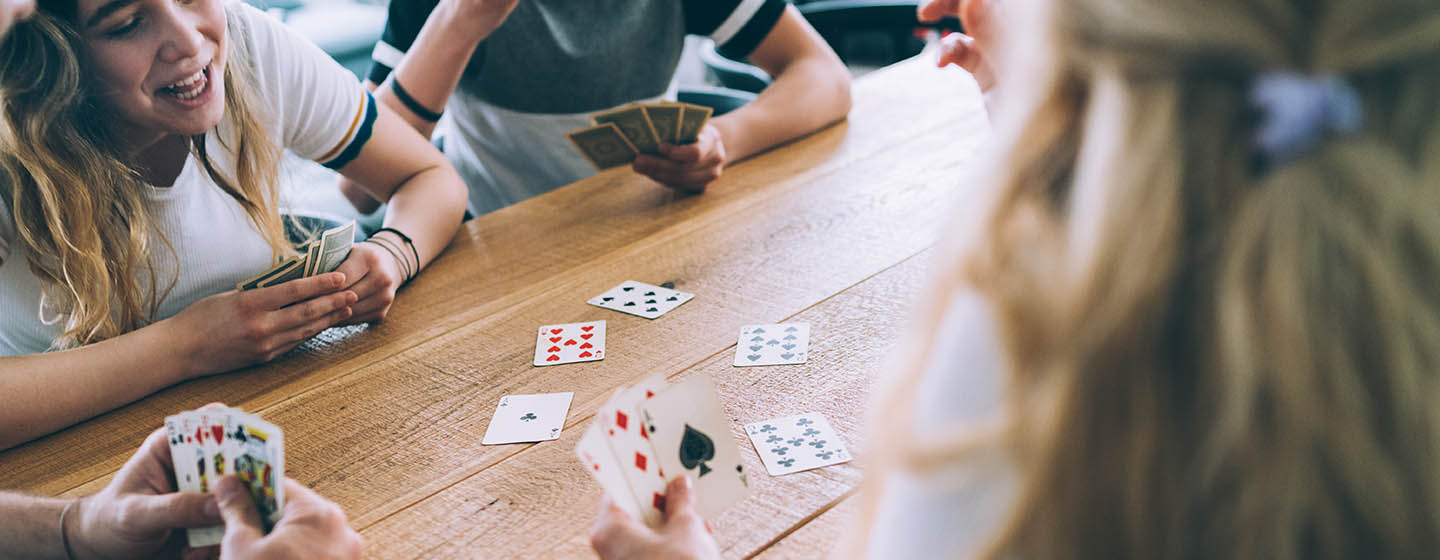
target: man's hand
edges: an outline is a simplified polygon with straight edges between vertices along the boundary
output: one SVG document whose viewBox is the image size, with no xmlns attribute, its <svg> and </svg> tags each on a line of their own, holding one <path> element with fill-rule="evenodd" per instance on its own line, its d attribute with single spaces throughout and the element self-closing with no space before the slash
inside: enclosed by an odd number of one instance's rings
<svg viewBox="0 0 1440 560">
<path fill-rule="evenodd" d="M 695 143 L 679 145 L 666 143 L 660 143 L 661 157 L 644 154 L 638 155 L 633 164 L 633 170 L 671 188 L 689 192 L 703 192 L 708 184 L 720 176 L 728 160 L 722 136 L 717 128 L 707 123 L 701 130 Z"/>
<path fill-rule="evenodd" d="M 268 535 L 264 531 L 258 511 L 250 494 L 236 476 L 226 476 L 217 483 L 216 495 L 225 523 L 226 530 L 221 546 L 222 560 L 245 560 L 254 559 L 277 560 L 327 560 L 360 559 L 363 549 L 363 540 L 349 525 L 341 508 L 290 478 L 283 480 L 286 501 L 282 517 Z"/>
<path fill-rule="evenodd" d="M 719 550 L 704 521 L 695 509 L 695 497 L 691 481 L 682 475 L 669 483 L 667 490 L 664 523 L 659 529 L 651 529 L 618 507 L 607 497 L 591 532 L 591 545 L 602 560 L 705 560 L 721 558 Z"/>
<path fill-rule="evenodd" d="M 72 551 L 77 559 L 100 558 L 151 558 L 161 555 L 162 550 L 178 551 L 185 539 L 174 529 L 220 525 L 221 518 L 213 495 L 197 493 L 178 493 L 172 483 L 170 450 L 165 432 L 161 429 L 152 433 L 101 493 L 79 500 L 65 518 Z"/>
</svg>

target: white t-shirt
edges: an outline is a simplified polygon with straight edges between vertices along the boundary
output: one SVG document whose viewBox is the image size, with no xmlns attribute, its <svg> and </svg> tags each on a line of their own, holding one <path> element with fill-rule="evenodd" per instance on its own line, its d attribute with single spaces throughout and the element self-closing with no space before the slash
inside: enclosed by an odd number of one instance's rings
<svg viewBox="0 0 1440 560">
<path fill-rule="evenodd" d="M 1016 491 L 1013 467 L 1001 457 L 985 457 L 922 475 L 896 470 L 884 486 L 880 507 L 869 535 L 867 557 L 877 559 L 904 558 L 967 558 L 978 554 L 1001 525 Z M 919 382 L 912 419 L 915 438 L 918 442 L 980 425 L 1002 413 L 1003 363 L 989 304 L 974 291 L 955 296 L 942 322 L 927 369 Z"/>
<path fill-rule="evenodd" d="M 301 156 L 337 169 L 352 160 L 369 137 L 377 109 L 355 77 L 314 45 L 269 16 L 237 1 L 226 4 L 231 55 L 228 64 L 247 64 L 252 70 L 257 99 L 267 106 L 258 112 L 273 142 Z M 157 236 L 152 258 L 163 297 L 152 320 L 170 317 L 201 298 L 232 289 L 236 284 L 270 267 L 275 256 L 242 207 L 213 182 L 199 161 L 191 155 L 171 187 L 148 187 L 142 195 L 155 221 L 175 251 L 173 256 Z M 12 210 L 0 201 L 0 356 L 45 352 L 63 330 L 64 322 L 57 314 L 40 279 L 31 272 L 24 251 L 17 242 Z M 207 150 L 215 167 L 228 177 L 233 177 L 234 157 L 214 133 L 207 135 Z M 230 122 L 221 121 L 218 134 L 230 137 Z M 174 281 L 168 294 L 162 291 Z"/>
</svg>

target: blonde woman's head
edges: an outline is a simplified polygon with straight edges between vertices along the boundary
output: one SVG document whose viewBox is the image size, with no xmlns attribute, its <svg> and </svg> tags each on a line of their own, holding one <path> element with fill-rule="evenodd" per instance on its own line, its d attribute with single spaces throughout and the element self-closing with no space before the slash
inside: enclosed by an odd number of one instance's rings
<svg viewBox="0 0 1440 560">
<path fill-rule="evenodd" d="M 1020 494 L 989 554 L 1019 558 L 1264 558 L 1429 557 L 1440 547 L 1440 368 L 1440 84 L 1440 5 L 1428 0 L 1294 1 L 1019 0 L 1010 5 L 1012 51 L 1002 73 L 997 131 L 1003 152 L 994 175 L 999 194 L 982 228 L 984 238 L 947 277 L 952 288 L 978 290 L 993 304 L 1010 370 L 1009 428 L 1005 442 L 1020 470 Z M 1250 100 L 1260 77 L 1279 71 L 1337 78 L 1355 90 L 1364 114 L 1357 131 L 1325 133 L 1316 146 L 1274 166 L 1256 166 L 1256 137 L 1267 115 Z M 945 450 L 911 448 L 930 458 Z"/>
<path fill-rule="evenodd" d="M 187 144 L 214 182 L 247 212 L 253 225 L 279 255 L 288 251 L 277 207 L 275 189 L 280 151 L 261 126 L 266 102 L 251 90 L 250 67 L 228 63 L 235 49 L 222 0 L 109 2 L 60 0 L 40 3 L 36 15 L 19 23 L 0 42 L 0 199 L 9 209 L 19 237 L 13 241 L 47 291 L 33 311 L 48 323 L 58 311 L 62 331 L 52 347 L 66 348 L 114 337 L 149 323 L 175 277 L 159 277 L 150 262 L 154 250 L 170 250 L 165 235 L 152 220 L 145 199 L 144 152 L 166 136 Z M 207 152 L 206 137 L 222 130 L 229 172 L 221 173 Z"/>
</svg>

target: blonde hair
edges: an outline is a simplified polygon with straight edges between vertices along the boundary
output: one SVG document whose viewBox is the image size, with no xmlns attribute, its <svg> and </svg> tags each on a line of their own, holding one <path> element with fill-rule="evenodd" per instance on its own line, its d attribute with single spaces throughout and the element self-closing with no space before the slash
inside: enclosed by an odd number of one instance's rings
<svg viewBox="0 0 1440 560">
<path fill-rule="evenodd" d="M 987 445 L 1000 448 L 1017 469 L 1019 491 L 983 556 L 997 558 L 1430 558 L 1440 545 L 1440 294 L 1440 73 L 1440 6 L 1428 1 L 1373 0 L 1368 2 L 1069 0 L 1039 7 L 1024 34 L 1042 44 L 1005 79 L 1034 93 L 1016 98 L 1016 126 L 1003 129 L 994 200 L 979 228 L 982 237 L 946 273 L 938 297 L 973 288 L 992 305 L 1009 375 L 1004 428 L 989 442 L 893 442 L 902 460 L 876 460 L 865 500 L 865 523 L 872 523 L 887 476 L 953 464 Z M 1257 119 L 1246 97 L 1256 75 L 1274 68 L 1343 76 L 1362 94 L 1366 117 L 1362 131 L 1327 141 L 1297 160 L 1260 174 L 1253 169 L 1251 150 Z M 901 383 L 881 406 L 896 407 L 912 401 L 927 350 L 914 348 Z M 935 334 L 939 311 L 926 321 Z"/>
<path fill-rule="evenodd" d="M 41 279 L 63 322 L 63 332 L 51 345 L 58 350 L 108 339 L 148 324 L 175 279 L 158 279 L 151 259 L 157 240 L 174 253 L 147 208 L 143 193 L 148 187 L 129 161 L 132 157 L 106 127 L 105 108 L 96 103 L 84 76 L 90 75 L 82 41 L 64 15 L 69 6 L 44 4 L 31 19 L 17 24 L 0 45 L 0 103 L 4 103 L 0 127 L 0 194 L 9 208 L 30 268 Z M 208 157 L 204 135 L 190 138 L 191 150 L 217 185 L 237 201 L 279 257 L 290 251 L 279 214 L 276 190 L 280 150 L 262 129 L 257 113 L 265 110 L 249 76 L 253 72 L 234 55 L 239 39 L 233 27 L 229 31 L 230 59 L 224 71 L 225 116 L 221 126 L 234 133 L 220 136 L 220 141 L 234 156 L 234 178 L 219 172 Z"/>
</svg>

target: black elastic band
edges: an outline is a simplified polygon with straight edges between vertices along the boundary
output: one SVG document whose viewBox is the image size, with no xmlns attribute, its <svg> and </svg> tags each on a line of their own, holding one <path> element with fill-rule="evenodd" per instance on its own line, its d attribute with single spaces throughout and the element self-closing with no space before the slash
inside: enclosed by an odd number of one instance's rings
<svg viewBox="0 0 1440 560">
<path fill-rule="evenodd" d="M 403 277 L 402 285 L 407 283 L 413 276 L 408 260 L 403 257 L 403 251 L 394 245 L 393 241 L 385 238 L 371 237 L 365 241 L 380 247 L 390 254 L 400 268 Z"/>
<path fill-rule="evenodd" d="M 411 238 L 399 230 L 389 227 L 383 227 L 375 231 L 372 235 L 387 231 L 393 233 L 402 239 L 409 247 L 415 259 L 415 264 L 414 268 L 418 272 L 421 261 L 414 243 Z"/>
<path fill-rule="evenodd" d="M 392 75 L 390 79 L 392 91 L 401 102 L 413 113 L 428 122 L 437 122 L 443 114 L 431 111 L 411 96 L 401 85 L 396 76 Z"/>
</svg>

